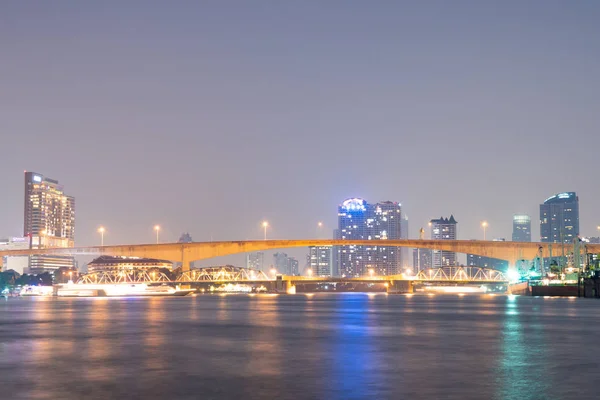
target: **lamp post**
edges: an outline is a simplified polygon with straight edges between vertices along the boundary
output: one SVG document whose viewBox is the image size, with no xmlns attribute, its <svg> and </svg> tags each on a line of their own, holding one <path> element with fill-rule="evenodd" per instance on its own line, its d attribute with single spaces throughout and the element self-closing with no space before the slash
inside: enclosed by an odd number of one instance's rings
<svg viewBox="0 0 600 400">
<path fill-rule="evenodd" d="M 156 232 L 156 244 L 160 243 L 159 242 L 159 236 L 160 226 L 155 224 L 154 229 Z"/>
<path fill-rule="evenodd" d="M 317 224 L 317 229 L 318 227 L 317 233 L 318 239 L 321 238 L 321 233 L 323 225 L 323 222 L 319 221 Z"/>
<path fill-rule="evenodd" d="M 483 221 L 481 224 L 481 225 L 483 229 L 483 239 L 485 242 L 486 238 L 486 229 L 488 225 L 488 222 L 487 221 Z"/>
<path fill-rule="evenodd" d="M 264 232 L 264 240 L 267 240 L 267 229 L 269 225 L 270 224 L 266 221 L 264 221 L 263 220 L 262 225 Z"/>
<path fill-rule="evenodd" d="M 104 246 L 104 237 L 105 229 L 102 225 L 99 229 L 98 227 L 98 232 L 100 233 L 101 237 L 101 246 Z"/>
<path fill-rule="evenodd" d="M 308 277 L 312 277 L 313 272 L 311 268 L 310 267 L 307 271 L 307 273 Z"/>
</svg>

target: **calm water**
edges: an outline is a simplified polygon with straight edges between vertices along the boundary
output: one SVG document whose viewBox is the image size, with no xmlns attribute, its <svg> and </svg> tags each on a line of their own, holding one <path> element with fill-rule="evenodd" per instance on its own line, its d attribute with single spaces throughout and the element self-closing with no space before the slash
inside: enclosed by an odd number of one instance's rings
<svg viewBox="0 0 600 400">
<path fill-rule="evenodd" d="M 65 299 L 19 298 L 0 301 L 0 399 L 279 399 L 574 399 L 597 398 L 600 382 L 600 366 L 597 348 L 600 304 L 599 300 L 466 295 L 423 296 L 348 294 L 316 294 L 311 297 L 302 294 L 290 296 L 264 295 L 209 295 L 187 298 Z"/>
</svg>

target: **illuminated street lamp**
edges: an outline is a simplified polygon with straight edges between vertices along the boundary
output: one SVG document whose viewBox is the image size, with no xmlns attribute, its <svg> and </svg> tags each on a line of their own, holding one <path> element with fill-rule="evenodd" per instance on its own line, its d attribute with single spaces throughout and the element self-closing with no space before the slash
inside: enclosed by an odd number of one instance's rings
<svg viewBox="0 0 600 400">
<path fill-rule="evenodd" d="M 156 232 L 156 244 L 160 243 L 159 242 L 159 236 L 160 226 L 155 224 L 154 229 Z"/>
<path fill-rule="evenodd" d="M 264 240 L 268 239 L 267 238 L 267 229 L 269 225 L 270 224 L 266 221 L 264 221 L 263 220 L 262 225 L 264 232 Z"/>
<path fill-rule="evenodd" d="M 270 272 L 274 277 L 277 273 L 277 270 L 275 268 L 271 268 Z"/>
<path fill-rule="evenodd" d="M 485 242 L 486 238 L 486 229 L 488 225 L 488 222 L 487 221 L 483 221 L 481 224 L 481 225 L 483 229 L 483 239 Z"/>
<path fill-rule="evenodd" d="M 313 273 L 312 269 L 310 267 L 307 271 L 307 273 L 308 277 L 312 277 Z"/>
<path fill-rule="evenodd" d="M 374 269 L 370 268 L 368 272 L 371 278 L 373 278 L 374 274 Z"/>
<path fill-rule="evenodd" d="M 102 225 L 99 229 L 98 227 L 98 231 L 101 235 L 101 246 L 104 246 L 104 237 L 105 229 Z"/>
</svg>

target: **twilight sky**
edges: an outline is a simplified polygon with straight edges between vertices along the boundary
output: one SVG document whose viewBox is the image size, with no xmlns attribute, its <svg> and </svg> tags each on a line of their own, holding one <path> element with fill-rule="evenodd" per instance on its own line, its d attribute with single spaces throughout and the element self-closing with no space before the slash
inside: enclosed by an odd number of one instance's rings
<svg viewBox="0 0 600 400">
<path fill-rule="evenodd" d="M 600 222 L 597 156 L 600 146 L 600 2 L 594 1 L 260 1 L 34 1 L 4 0 L 0 2 L 0 117 L 2 206 L 0 210 L 0 237 L 22 235 L 23 201 L 23 170 L 35 171 L 60 181 L 68 194 L 77 197 L 77 245 L 99 244 L 98 225 L 107 226 L 106 244 L 153 242 L 153 224 L 163 226 L 162 240 L 174 241 L 186 230 L 196 241 L 262 238 L 261 219 L 270 221 L 269 238 L 315 238 L 319 219 L 326 223 L 320 237 L 329 237 L 337 221 L 337 205 L 347 197 L 358 196 L 370 201 L 398 200 L 409 219 L 412 238 L 433 217 L 456 215 L 460 239 L 482 238 L 480 220 L 489 220 L 488 237 L 510 237 L 512 213 L 529 213 L 534 221 L 533 238 L 539 240 L 539 203 L 556 192 L 575 191 L 579 194 L 582 235 L 594 235 Z"/>
</svg>

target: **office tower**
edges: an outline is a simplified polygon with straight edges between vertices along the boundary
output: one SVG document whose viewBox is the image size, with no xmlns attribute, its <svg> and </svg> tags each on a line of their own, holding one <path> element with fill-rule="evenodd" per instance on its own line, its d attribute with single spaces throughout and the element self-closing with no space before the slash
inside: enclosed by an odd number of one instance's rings
<svg viewBox="0 0 600 400">
<path fill-rule="evenodd" d="M 540 204 L 540 233 L 542 242 L 561 243 L 573 243 L 573 239 L 579 235 L 579 207 L 578 198 L 575 192 L 563 192 L 555 195 L 545 200 L 543 204 Z"/>
<path fill-rule="evenodd" d="M 255 252 L 253 253 L 248 253 L 246 257 L 246 268 L 255 270 L 259 270 L 265 272 L 269 272 L 265 270 L 264 259 L 264 252 Z"/>
<path fill-rule="evenodd" d="M 297 259 L 293 257 L 289 257 L 286 253 L 278 252 L 273 255 L 274 267 L 278 274 L 289 275 L 299 275 L 299 263 Z"/>
<path fill-rule="evenodd" d="M 25 172 L 24 221 L 24 236 L 29 236 L 31 248 L 66 247 L 73 247 L 75 234 L 75 198 L 66 195 L 58 181 L 45 177 L 41 174 L 30 172 Z M 63 256 L 35 255 L 30 257 L 29 264 L 29 272 L 33 273 L 52 272 L 61 267 L 74 268 L 74 257 Z"/>
<path fill-rule="evenodd" d="M 451 214 L 450 218 L 445 218 L 441 217 L 438 219 L 433 219 L 430 221 L 431 225 L 431 236 L 432 240 L 456 240 L 456 228 L 457 222 Z M 456 253 L 447 251 L 433 250 L 432 255 L 432 266 L 436 268 L 448 266 L 456 266 Z"/>
<path fill-rule="evenodd" d="M 278 274 L 288 275 L 289 262 L 288 255 L 282 252 L 278 252 L 273 255 L 273 264 Z"/>
<path fill-rule="evenodd" d="M 363 240 L 368 238 L 367 233 L 367 201 L 357 198 L 352 198 L 344 201 L 338 208 L 338 238 L 345 240 Z M 338 271 L 341 276 L 350 277 L 358 276 L 363 274 L 366 255 L 364 250 L 364 246 L 338 246 Z"/>
<path fill-rule="evenodd" d="M 401 238 L 401 207 L 399 203 L 388 201 L 369 205 L 364 199 L 352 198 L 344 201 L 338 208 L 338 239 L 353 240 L 365 239 L 374 241 L 373 245 L 365 246 L 339 246 L 337 253 L 338 271 L 342 276 L 351 277 L 366 275 L 372 269 L 377 275 L 390 275 L 397 274 L 401 265 L 401 257 L 397 247 L 387 246 L 382 242 L 386 240 L 396 240 Z"/>
<path fill-rule="evenodd" d="M 422 270 L 427 269 L 432 267 L 432 250 L 423 248 L 414 248 L 413 251 L 413 263 L 415 274 Z"/>
<path fill-rule="evenodd" d="M 313 275 L 317 276 L 326 277 L 333 276 L 333 256 L 332 246 L 310 246 L 309 249 L 308 262 L 309 260 L 309 268 L 313 271 Z"/>
<path fill-rule="evenodd" d="M 292 257 L 288 257 L 287 275 L 295 276 L 299 275 L 299 262 L 296 258 Z"/>
<path fill-rule="evenodd" d="M 521 214 L 515 214 L 513 217 L 513 224 L 512 241 L 523 242 L 531 242 L 531 219 L 529 215 Z"/>
</svg>

